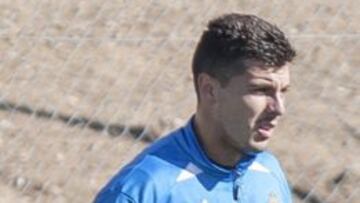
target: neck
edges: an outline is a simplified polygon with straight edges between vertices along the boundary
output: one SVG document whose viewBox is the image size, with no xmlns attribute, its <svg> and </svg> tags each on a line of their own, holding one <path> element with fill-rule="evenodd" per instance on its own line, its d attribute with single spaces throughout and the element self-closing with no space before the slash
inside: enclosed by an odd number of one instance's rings
<svg viewBox="0 0 360 203">
<path fill-rule="evenodd" d="M 215 162 L 220 165 L 226 168 L 234 168 L 239 161 L 243 156 L 240 152 L 233 147 L 228 147 L 232 145 L 226 138 L 225 132 L 217 127 L 209 115 L 202 115 L 199 110 L 195 116 L 194 122 L 195 130 L 202 148 L 205 152 L 208 157 Z"/>
</svg>

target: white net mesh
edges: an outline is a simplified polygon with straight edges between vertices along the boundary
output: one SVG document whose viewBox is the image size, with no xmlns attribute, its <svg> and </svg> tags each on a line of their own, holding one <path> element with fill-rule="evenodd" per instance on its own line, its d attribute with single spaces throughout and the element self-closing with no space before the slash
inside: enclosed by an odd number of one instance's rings
<svg viewBox="0 0 360 203">
<path fill-rule="evenodd" d="M 51 0 L 34 1 L 4 0 L 0 2 L 0 165 L 0 202 L 90 202 L 101 186 L 125 163 L 146 146 L 148 141 L 184 123 L 194 111 L 196 98 L 194 93 L 190 71 L 191 58 L 196 44 L 208 20 L 223 13 L 232 11 L 256 14 L 275 23 L 286 32 L 295 46 L 299 55 L 292 70 L 292 90 L 289 97 L 287 118 L 283 120 L 272 146 L 284 167 L 294 188 L 295 202 L 360 202 L 360 165 L 357 157 L 360 153 L 359 81 L 354 69 L 360 65 L 360 45 L 359 6 L 357 1 L 318 0 L 310 1 L 283 0 L 268 2 L 255 0 L 144 1 L 137 0 L 109 1 L 93 0 L 89 1 Z"/>
</svg>

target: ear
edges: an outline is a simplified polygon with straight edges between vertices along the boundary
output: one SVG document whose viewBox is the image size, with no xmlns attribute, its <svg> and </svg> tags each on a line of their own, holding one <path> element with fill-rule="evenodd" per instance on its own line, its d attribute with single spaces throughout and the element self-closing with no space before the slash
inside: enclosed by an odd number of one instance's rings
<svg viewBox="0 0 360 203">
<path fill-rule="evenodd" d="M 218 81 L 216 79 L 205 73 L 200 73 L 197 78 L 197 82 L 200 100 L 201 101 L 213 103 L 216 102 L 219 85 Z"/>
</svg>

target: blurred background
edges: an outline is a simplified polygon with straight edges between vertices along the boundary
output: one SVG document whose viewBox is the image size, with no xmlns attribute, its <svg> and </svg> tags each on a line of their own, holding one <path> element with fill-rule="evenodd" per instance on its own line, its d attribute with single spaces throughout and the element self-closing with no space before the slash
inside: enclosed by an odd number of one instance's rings
<svg viewBox="0 0 360 203">
<path fill-rule="evenodd" d="M 309 1 L 291 0 L 264 1 L 258 0 L 94 0 L 81 1 L 61 0 L 0 0 L 0 202 L 26 203 L 31 202 L 91 202 L 97 192 L 118 169 L 154 140 L 186 122 L 194 112 L 196 99 L 192 84 L 191 61 L 196 43 L 209 20 L 223 13 L 236 12 L 255 14 L 279 26 L 290 38 L 299 54 L 292 68 L 292 87 L 287 100 L 287 113 L 273 140 L 271 149 L 279 158 L 294 189 L 294 202 L 320 203 L 325 202 L 360 203 L 360 111 L 359 76 L 356 72 L 360 65 L 360 1 L 318 0 Z"/>
</svg>

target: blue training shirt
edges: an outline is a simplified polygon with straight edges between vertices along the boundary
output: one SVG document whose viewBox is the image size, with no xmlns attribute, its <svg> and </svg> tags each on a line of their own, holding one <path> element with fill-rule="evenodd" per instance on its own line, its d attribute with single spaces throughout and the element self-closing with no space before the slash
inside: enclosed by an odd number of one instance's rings
<svg viewBox="0 0 360 203">
<path fill-rule="evenodd" d="M 141 153 L 131 162 L 119 171 L 105 187 L 100 192 L 95 199 L 94 203 L 234 203 L 238 202 L 245 203 L 292 203 L 290 190 L 287 181 L 277 160 L 271 153 L 265 151 L 255 154 L 248 155 L 241 159 L 235 168 L 231 170 L 219 166 L 208 158 L 201 147 L 195 133 L 192 119 L 184 127 L 180 128 L 159 140 Z"/>
</svg>

